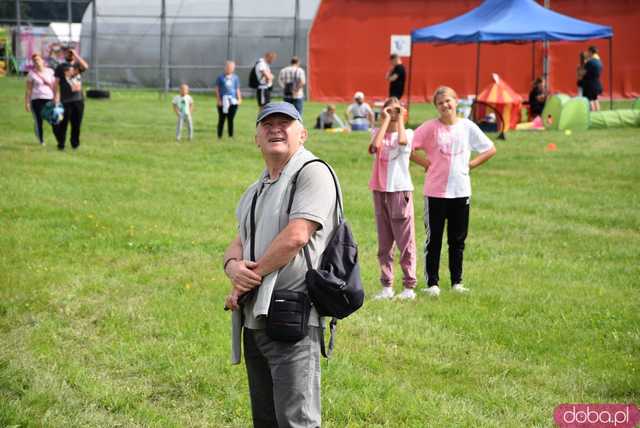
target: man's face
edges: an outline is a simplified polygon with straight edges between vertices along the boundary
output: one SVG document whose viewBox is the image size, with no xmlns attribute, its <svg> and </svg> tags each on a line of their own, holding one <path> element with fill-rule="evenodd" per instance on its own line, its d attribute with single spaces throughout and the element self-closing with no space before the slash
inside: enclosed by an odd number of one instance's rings
<svg viewBox="0 0 640 428">
<path fill-rule="evenodd" d="M 65 59 L 70 62 L 73 61 L 74 57 L 73 51 L 69 49 L 68 49 L 64 51 Z"/>
<path fill-rule="evenodd" d="M 257 128 L 255 140 L 257 145 L 261 150 L 264 156 L 289 157 L 294 154 L 305 141 L 307 137 L 307 132 L 301 123 L 284 114 L 277 113 L 268 116 L 260 122 Z"/>
</svg>

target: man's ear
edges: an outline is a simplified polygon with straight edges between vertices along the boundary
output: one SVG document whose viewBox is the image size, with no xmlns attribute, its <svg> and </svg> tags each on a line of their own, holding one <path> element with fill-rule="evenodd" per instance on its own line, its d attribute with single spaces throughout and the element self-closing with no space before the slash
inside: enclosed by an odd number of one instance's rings
<svg viewBox="0 0 640 428">
<path fill-rule="evenodd" d="M 302 127 L 302 129 L 300 135 L 300 143 L 301 145 L 304 144 L 308 137 L 308 132 L 306 128 Z"/>
</svg>

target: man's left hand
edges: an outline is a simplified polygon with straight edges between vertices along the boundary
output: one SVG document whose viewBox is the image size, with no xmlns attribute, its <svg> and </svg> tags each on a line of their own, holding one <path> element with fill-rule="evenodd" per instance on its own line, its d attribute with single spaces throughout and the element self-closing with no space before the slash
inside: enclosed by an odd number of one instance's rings
<svg viewBox="0 0 640 428">
<path fill-rule="evenodd" d="M 230 294 L 226 297 L 225 302 L 225 308 L 233 311 L 239 309 L 238 300 L 238 299 L 240 295 L 237 290 L 233 288 Z"/>
</svg>

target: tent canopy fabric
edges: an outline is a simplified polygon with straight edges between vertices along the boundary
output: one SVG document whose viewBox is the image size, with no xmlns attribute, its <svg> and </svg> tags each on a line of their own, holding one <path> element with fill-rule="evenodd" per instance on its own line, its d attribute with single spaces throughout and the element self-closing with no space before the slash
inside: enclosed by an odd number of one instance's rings
<svg viewBox="0 0 640 428">
<path fill-rule="evenodd" d="M 494 74 L 493 77 L 494 82 L 486 87 L 478 96 L 478 100 L 491 104 L 520 104 L 522 101 L 522 97 L 513 90 L 504 80 L 500 79 L 498 75 Z"/>
<path fill-rule="evenodd" d="M 411 35 L 412 43 L 461 43 L 494 42 L 556 41 L 578 41 L 613 37 L 612 27 L 595 24 L 563 15 L 545 8 L 532 0 L 486 0 L 478 7 L 460 16 L 436 25 L 429 26 L 413 31 Z"/>
</svg>

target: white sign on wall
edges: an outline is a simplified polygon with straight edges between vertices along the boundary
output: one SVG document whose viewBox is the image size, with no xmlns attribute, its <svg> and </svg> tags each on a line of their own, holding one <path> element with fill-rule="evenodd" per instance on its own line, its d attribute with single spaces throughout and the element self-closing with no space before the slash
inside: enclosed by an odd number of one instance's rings
<svg viewBox="0 0 640 428">
<path fill-rule="evenodd" d="M 391 45 L 390 54 L 396 54 L 402 57 L 407 57 L 411 56 L 411 35 L 391 35 Z"/>
</svg>

